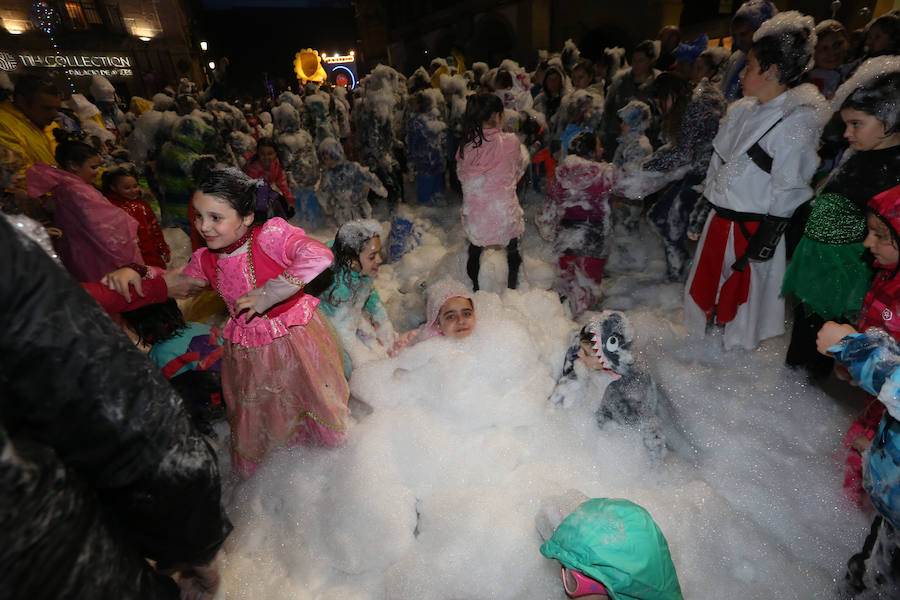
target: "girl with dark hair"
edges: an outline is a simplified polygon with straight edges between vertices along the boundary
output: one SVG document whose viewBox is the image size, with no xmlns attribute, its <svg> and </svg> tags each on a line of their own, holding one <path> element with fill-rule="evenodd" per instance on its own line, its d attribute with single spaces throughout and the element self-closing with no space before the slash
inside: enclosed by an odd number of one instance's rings
<svg viewBox="0 0 900 600">
<path fill-rule="evenodd" d="M 236 169 L 214 170 L 201 184 L 191 200 L 196 214 L 194 224 L 208 245 L 196 251 L 183 274 L 204 280 L 216 289 L 225 302 L 231 315 L 223 332 L 222 384 L 231 428 L 233 468 L 243 477 L 249 477 L 271 450 L 283 445 L 336 446 L 344 439 L 349 389 L 341 368 L 342 354 L 340 342 L 326 317 L 316 310 L 319 300 L 303 292 L 303 287 L 331 264 L 332 254 L 328 248 L 278 217 L 269 218 L 279 199 L 263 181 L 251 179 Z"/>
<path fill-rule="evenodd" d="M 667 276 L 670 281 L 683 281 L 689 256 L 686 247 L 686 237 L 690 216 L 701 195 L 696 189 L 705 178 L 713 149 L 712 143 L 726 109 L 725 98 L 717 87 L 706 81 L 699 83 L 692 93 L 690 83 L 680 76 L 672 73 L 661 73 L 654 83 L 654 100 L 661 118 L 661 134 L 666 143 L 642 164 L 638 177 L 644 180 L 643 195 L 665 189 L 648 214 L 651 225 L 664 241 L 667 269 Z"/>
<path fill-rule="evenodd" d="M 864 62 L 852 77 L 838 89 L 830 107 L 841 116 L 845 125 L 844 135 L 852 148 L 820 189 L 784 279 L 781 293 L 795 297 L 801 302 L 795 310 L 794 327 L 786 361 L 789 366 L 805 366 L 814 378 L 822 380 L 830 373 L 833 360 L 816 352 L 815 335 L 825 321 L 855 322 L 865 294 L 872 279 L 872 271 L 863 244 L 866 234 L 865 204 L 878 193 L 900 184 L 900 108 L 896 105 L 900 92 L 900 57 L 883 56 Z"/>
<path fill-rule="evenodd" d="M 92 185 L 97 176 L 100 164 L 100 156 L 94 148 L 80 141 L 65 140 L 58 145 L 55 152 L 58 169 L 38 161 L 26 173 L 26 185 L 29 196 L 37 198 L 52 191 L 54 202 L 54 225 L 64 232 L 57 242 L 60 259 L 77 280 L 83 282 L 97 282 L 108 273 L 133 263 L 144 265 L 137 241 L 138 222 L 121 209 L 114 205 Z"/>
<path fill-rule="evenodd" d="M 257 143 L 257 148 L 255 153 L 248 157 L 244 172 L 252 178 L 257 179 L 261 178 L 285 197 L 290 206 L 294 206 L 294 198 L 277 153 L 276 142 L 271 138 L 261 138 Z"/>
<path fill-rule="evenodd" d="M 322 276 L 322 285 L 327 285 L 326 289 L 318 294 L 322 311 L 330 318 L 343 342 L 351 362 L 348 366 L 348 371 L 363 358 L 371 358 L 373 354 L 383 356 L 393 350 L 398 338 L 374 284 L 382 260 L 381 223 L 371 219 L 360 219 L 344 223 L 337 232 L 332 248 L 334 259 L 332 266 Z M 361 348 L 355 341 L 360 340 L 370 352 Z M 378 350 L 379 344 L 383 350 Z"/>
<path fill-rule="evenodd" d="M 507 286 L 513 289 L 517 287 L 519 270 L 522 260 L 518 248 L 518 239 L 524 231 L 523 212 L 518 201 L 516 187 L 531 159 L 515 134 L 501 132 L 500 127 L 503 110 L 502 102 L 495 94 L 481 93 L 469 97 L 464 118 L 463 136 L 457 156 L 457 170 L 463 193 L 462 222 L 464 231 L 469 243 L 467 271 L 476 292 L 479 288 L 479 276 L 481 254 L 484 246 L 495 245 L 505 246 L 507 250 L 508 274 Z"/>
<path fill-rule="evenodd" d="M 144 193 L 132 171 L 125 168 L 117 168 L 103 173 L 102 178 L 103 191 L 107 198 L 114 204 L 130 215 L 138 224 L 137 234 L 139 247 L 143 258 L 146 265 L 165 269 L 170 258 L 170 249 L 165 239 L 156 217 L 148 202 L 142 198 Z"/>
</svg>

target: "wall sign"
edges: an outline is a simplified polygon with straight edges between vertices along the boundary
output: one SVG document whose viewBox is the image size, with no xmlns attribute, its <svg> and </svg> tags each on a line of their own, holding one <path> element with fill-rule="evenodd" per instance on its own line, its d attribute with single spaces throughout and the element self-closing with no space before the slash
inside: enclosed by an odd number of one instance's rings
<svg viewBox="0 0 900 600">
<path fill-rule="evenodd" d="M 14 71 L 29 68 L 40 68 L 63 69 L 70 76 L 84 76 L 101 75 L 109 77 L 133 76 L 133 60 L 131 56 L 119 54 L 52 54 L 45 52 L 33 52 L 25 51 L 14 53 L 0 50 L 0 71 Z"/>
</svg>

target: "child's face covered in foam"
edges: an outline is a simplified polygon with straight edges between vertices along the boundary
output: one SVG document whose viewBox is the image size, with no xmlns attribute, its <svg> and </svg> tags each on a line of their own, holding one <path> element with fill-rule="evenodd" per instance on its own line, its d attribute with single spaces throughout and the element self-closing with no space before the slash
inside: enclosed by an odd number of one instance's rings
<svg viewBox="0 0 900 600">
<path fill-rule="evenodd" d="M 447 300 L 441 307 L 438 318 L 438 326 L 442 334 L 448 337 L 456 339 L 462 339 L 470 335 L 476 324 L 476 319 L 474 307 L 470 299 L 462 297 L 454 297 Z"/>
</svg>

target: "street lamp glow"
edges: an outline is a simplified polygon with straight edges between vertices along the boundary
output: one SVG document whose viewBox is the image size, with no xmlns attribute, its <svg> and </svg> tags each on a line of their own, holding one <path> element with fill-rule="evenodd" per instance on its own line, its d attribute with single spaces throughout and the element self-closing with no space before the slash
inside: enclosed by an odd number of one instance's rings
<svg viewBox="0 0 900 600">
<path fill-rule="evenodd" d="M 215 61 L 209 61 L 208 65 L 211 70 L 214 70 L 216 67 Z"/>
<path fill-rule="evenodd" d="M 207 41 L 201 41 L 200 43 L 200 47 L 202 51 L 206 52 L 208 48 L 208 44 Z"/>
<path fill-rule="evenodd" d="M 139 36 L 138 39 L 144 42 L 148 42 L 153 38 L 146 36 Z"/>
</svg>

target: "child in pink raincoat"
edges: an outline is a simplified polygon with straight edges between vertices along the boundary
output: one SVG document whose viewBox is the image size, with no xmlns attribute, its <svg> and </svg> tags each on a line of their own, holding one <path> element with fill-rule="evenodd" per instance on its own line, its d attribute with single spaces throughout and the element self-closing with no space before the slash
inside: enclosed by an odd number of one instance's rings
<svg viewBox="0 0 900 600">
<path fill-rule="evenodd" d="M 343 374 L 343 349 L 329 320 L 317 310 L 319 299 L 303 292 L 303 287 L 331 264 L 333 256 L 328 248 L 280 218 L 267 218 L 277 195 L 261 180 L 253 180 L 234 168 L 214 171 L 201 184 L 191 200 L 196 213 L 195 224 L 208 245 L 196 251 L 183 274 L 206 280 L 222 297 L 232 314 L 223 332 L 222 383 L 231 431 L 233 468 L 243 477 L 249 477 L 270 451 L 282 445 L 337 446 L 345 436 L 349 388 Z"/>
<path fill-rule="evenodd" d="M 524 231 L 523 213 L 516 192 L 516 185 L 531 159 L 515 134 L 501 132 L 500 127 L 504 106 L 495 94 L 481 93 L 469 97 L 463 121 L 464 130 L 457 157 L 457 173 L 463 190 L 462 224 L 469 243 L 467 271 L 476 292 L 479 288 L 478 277 L 482 250 L 485 246 L 498 245 L 507 247 L 508 287 L 514 289 L 518 282 L 518 271 L 522 261 L 518 248 L 518 239 Z"/>
<path fill-rule="evenodd" d="M 100 157 L 96 150 L 83 142 L 67 140 L 58 145 L 55 152 L 58 168 L 40 162 L 33 165 L 26 171 L 26 185 L 29 196 L 36 198 L 53 191 L 54 208 L 54 223 L 63 233 L 57 244 L 60 259 L 72 275 L 80 282 L 99 282 L 103 276 L 121 267 L 144 262 L 137 241 L 138 223 L 122 209 L 112 204 L 92 183 L 96 177 L 100 164 Z"/>
</svg>

